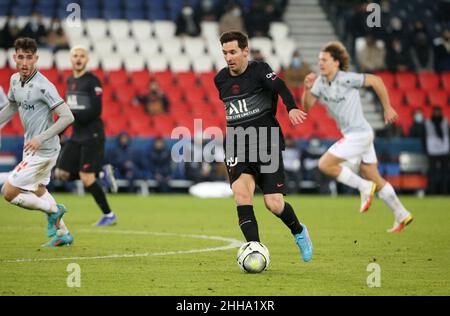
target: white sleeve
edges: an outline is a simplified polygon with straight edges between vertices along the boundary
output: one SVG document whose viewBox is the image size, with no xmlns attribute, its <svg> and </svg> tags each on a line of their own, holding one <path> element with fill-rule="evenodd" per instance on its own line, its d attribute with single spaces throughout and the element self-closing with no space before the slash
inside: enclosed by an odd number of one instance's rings
<svg viewBox="0 0 450 316">
<path fill-rule="evenodd" d="M 344 81 L 344 85 L 354 88 L 360 88 L 364 86 L 365 75 L 361 73 L 347 72 L 344 76 L 342 80 Z"/>
<path fill-rule="evenodd" d="M 319 77 L 317 77 L 311 89 L 311 93 L 314 97 L 319 98 L 320 98 L 321 94 L 322 87 L 321 78 Z"/>
<path fill-rule="evenodd" d="M 55 86 L 49 81 L 45 85 L 43 84 L 39 87 L 41 94 L 41 99 L 47 104 L 50 109 L 51 110 L 56 109 L 55 108 L 64 103 L 64 101 L 60 96 Z"/>
<path fill-rule="evenodd" d="M 8 103 L 9 102 L 7 97 L 5 93 L 4 92 L 3 88 L 0 85 L 0 109 L 1 109 L 7 105 Z"/>
</svg>

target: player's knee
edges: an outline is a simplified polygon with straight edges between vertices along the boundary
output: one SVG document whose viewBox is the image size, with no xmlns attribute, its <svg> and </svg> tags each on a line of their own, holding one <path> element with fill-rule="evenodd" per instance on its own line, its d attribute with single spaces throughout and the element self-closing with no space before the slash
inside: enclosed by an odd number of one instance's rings
<svg viewBox="0 0 450 316">
<path fill-rule="evenodd" d="M 5 200 L 10 203 L 17 195 L 14 191 L 8 189 L 7 185 L 4 185 L 2 188 L 2 193 Z"/>
<path fill-rule="evenodd" d="M 86 173 L 80 172 L 79 175 L 80 179 L 85 187 L 89 187 L 90 186 L 95 182 L 96 178 L 96 177 L 94 173 Z"/>
<path fill-rule="evenodd" d="M 328 169 L 329 165 L 325 158 L 323 157 L 322 156 L 319 160 L 318 167 L 321 172 L 326 173 L 328 172 Z"/>
<path fill-rule="evenodd" d="M 281 214 L 284 208 L 284 202 L 282 198 L 274 197 L 269 197 L 264 199 L 265 205 L 268 210 L 275 214 Z"/>
<path fill-rule="evenodd" d="M 244 187 L 234 187 L 233 190 L 235 201 L 238 205 L 248 205 L 252 204 L 252 196 L 248 190 Z"/>
</svg>

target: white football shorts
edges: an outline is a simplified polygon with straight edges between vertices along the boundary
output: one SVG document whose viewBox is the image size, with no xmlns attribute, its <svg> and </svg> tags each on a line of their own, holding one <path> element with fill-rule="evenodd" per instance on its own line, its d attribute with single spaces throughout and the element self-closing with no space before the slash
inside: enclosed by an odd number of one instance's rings
<svg viewBox="0 0 450 316">
<path fill-rule="evenodd" d="M 26 191 L 36 191 L 40 185 L 48 185 L 50 182 L 51 172 L 57 161 L 58 155 L 51 157 L 42 157 L 35 155 L 24 155 L 22 162 L 18 164 L 8 177 L 8 181 L 11 185 Z"/>
<path fill-rule="evenodd" d="M 373 142 L 374 138 L 373 132 L 362 133 L 348 134 L 332 145 L 328 150 L 328 152 L 337 157 L 347 161 L 353 164 L 358 165 L 362 162 L 369 164 L 377 163 L 377 159 L 375 150 Z"/>
</svg>

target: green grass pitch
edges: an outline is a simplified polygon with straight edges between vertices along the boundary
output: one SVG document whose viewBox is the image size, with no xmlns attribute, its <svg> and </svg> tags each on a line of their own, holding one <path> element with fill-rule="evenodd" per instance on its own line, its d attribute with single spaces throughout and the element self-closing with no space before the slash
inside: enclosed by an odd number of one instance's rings
<svg viewBox="0 0 450 316">
<path fill-rule="evenodd" d="M 75 243 L 70 247 L 41 249 L 40 245 L 46 242 L 46 220 L 42 213 L 23 210 L 0 201 L 0 295 L 257 295 L 450 295 L 450 198 L 428 198 L 402 197 L 404 204 L 415 215 L 415 220 L 402 234 L 387 234 L 386 229 L 392 226 L 393 216 L 383 202 L 376 200 L 368 213 L 358 214 L 359 197 L 290 196 L 286 199 L 293 205 L 300 220 L 308 225 L 314 246 L 314 257 L 311 263 L 302 263 L 298 250 L 290 233 L 280 220 L 264 209 L 261 195 L 256 197 L 255 207 L 262 241 L 271 251 L 270 269 L 261 274 L 245 274 L 236 265 L 236 248 L 208 252 L 203 250 L 230 245 L 230 241 L 204 238 L 192 235 L 218 236 L 229 239 L 243 240 L 237 221 L 236 210 L 232 198 L 203 200 L 183 195 L 156 195 L 148 197 L 125 195 L 110 196 L 110 203 L 120 219 L 117 226 L 99 229 L 91 226 L 101 216 L 90 196 L 56 195 L 57 200 L 69 207 L 65 220 L 75 238 Z M 367 270 L 368 264 L 374 262 L 380 265 L 381 287 L 369 288 L 366 281 L 371 272 Z M 67 280 L 73 271 L 66 271 L 70 262 L 80 265 L 80 287 L 68 287 Z"/>
</svg>

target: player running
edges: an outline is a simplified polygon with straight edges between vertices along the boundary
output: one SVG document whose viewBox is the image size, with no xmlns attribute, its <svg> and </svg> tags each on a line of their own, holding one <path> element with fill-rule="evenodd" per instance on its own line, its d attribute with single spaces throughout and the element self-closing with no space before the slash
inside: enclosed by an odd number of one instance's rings
<svg viewBox="0 0 450 316">
<path fill-rule="evenodd" d="M 239 32 L 225 32 L 220 39 L 224 56 L 228 66 L 222 69 L 215 77 L 215 84 L 218 90 L 220 98 L 224 103 L 227 117 L 226 161 L 231 186 L 237 206 L 237 210 L 240 227 L 247 241 L 260 241 L 258 226 L 255 216 L 253 206 L 254 193 L 256 184 L 262 189 L 266 208 L 281 219 L 291 231 L 301 252 L 303 260 L 307 262 L 311 260 L 313 249 L 306 226 L 300 223 L 291 205 L 283 200 L 286 190 L 284 171 L 281 153 L 284 148 L 284 138 L 279 125 L 275 117 L 277 106 L 278 95 L 280 95 L 288 110 L 292 124 L 297 125 L 305 120 L 306 114 L 298 109 L 292 95 L 284 83 L 273 71 L 267 63 L 248 60 L 249 50 L 247 37 Z M 244 146 L 240 146 L 238 138 L 236 148 L 230 148 L 234 138 L 232 130 L 239 127 L 251 133 L 252 128 L 258 132 L 257 140 L 245 142 Z M 277 158 L 267 161 L 262 159 L 260 151 L 267 146 L 271 153 L 271 157 Z M 274 161 L 279 162 L 275 167 L 275 171 L 267 172 L 266 167 Z M 276 134 L 272 139 L 270 136 L 271 130 L 276 130 Z M 242 160 L 241 151 L 245 151 L 245 156 Z M 257 159 L 250 159 L 255 152 Z"/>
<path fill-rule="evenodd" d="M 26 209 L 42 211 L 47 214 L 48 224 L 47 235 L 54 238 L 45 246 L 61 246 L 71 244 L 73 239 L 62 218 L 67 210 L 62 204 L 58 204 L 46 188 L 50 181 L 51 171 L 56 162 L 60 149 L 58 134 L 64 130 L 73 122 L 74 118 L 68 106 L 59 95 L 54 85 L 36 69 L 38 58 L 36 40 L 29 38 L 20 38 L 15 41 L 15 53 L 13 57 L 19 72 L 12 75 L 8 95 L 9 103 L 0 112 L 0 126 L 11 120 L 18 111 L 25 133 L 23 160 L 13 171 L 9 176 L 2 189 L 5 199 L 12 204 Z M 57 114 L 59 118 L 56 122 L 53 122 L 53 113 Z"/>
<path fill-rule="evenodd" d="M 365 87 L 372 87 L 383 104 L 385 124 L 392 123 L 397 119 L 397 114 L 390 104 L 388 94 L 383 82 L 378 76 L 367 74 L 362 74 L 347 72 L 350 58 L 344 46 L 339 42 L 330 42 L 322 50 L 319 55 L 320 77 L 316 77 L 315 73 L 310 73 L 305 79 L 303 102 L 305 109 L 310 109 L 317 100 L 326 105 L 330 113 L 336 120 L 344 137 L 330 147 L 328 151 L 322 156 L 319 162 L 319 167 L 322 172 L 342 183 L 359 190 L 361 197 L 361 203 L 360 212 L 367 212 L 371 204 L 374 193 L 378 191 L 378 196 L 390 207 L 394 214 L 395 220 L 394 226 L 387 232 L 401 232 L 413 219 L 412 215 L 407 211 L 398 198 L 391 184 L 381 177 L 377 168 L 377 159 L 373 143 L 374 133 L 371 127 L 364 117 L 358 88 Z M 347 167 L 341 164 L 346 161 L 360 165 L 361 177 L 354 173 Z"/>
<path fill-rule="evenodd" d="M 105 135 L 103 122 L 101 118 L 102 106 L 102 89 L 100 80 L 92 73 L 87 71 L 88 55 L 87 49 L 81 46 L 77 46 L 71 49 L 71 59 L 73 75 L 67 79 L 67 102 L 75 118 L 72 135 L 61 152 L 56 171 L 56 177 L 63 181 L 70 181 L 80 178 L 87 191 L 91 193 L 104 216 L 96 224 L 96 226 L 107 226 L 116 224 L 118 218 L 111 210 L 102 187 L 97 178 L 100 171 L 104 155 Z M 107 165 L 103 170 L 112 187 L 112 192 L 117 191 L 117 186 L 114 179 L 111 166 Z"/>
</svg>

